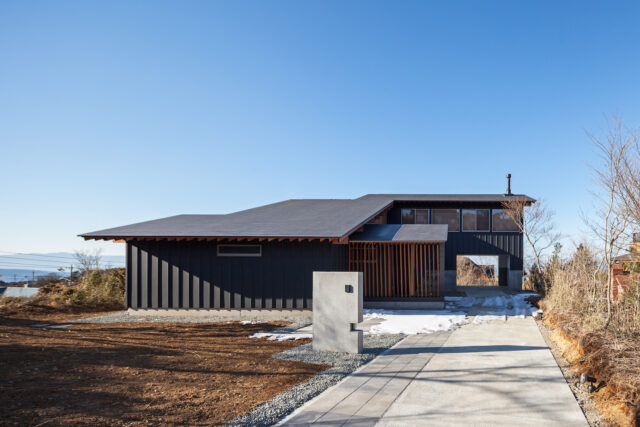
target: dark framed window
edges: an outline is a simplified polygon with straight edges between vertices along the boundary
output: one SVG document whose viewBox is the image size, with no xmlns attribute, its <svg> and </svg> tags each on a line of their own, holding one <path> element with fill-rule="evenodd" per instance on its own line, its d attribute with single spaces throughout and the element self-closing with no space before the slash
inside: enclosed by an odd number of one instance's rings
<svg viewBox="0 0 640 427">
<path fill-rule="evenodd" d="M 462 231 L 490 231 L 490 209 L 463 209 L 462 214 Z"/>
<path fill-rule="evenodd" d="M 418 224 L 429 224 L 429 213 L 428 209 L 416 209 L 415 212 L 415 223 Z"/>
<path fill-rule="evenodd" d="M 517 223 L 508 215 L 507 215 L 503 209 L 493 209 L 492 212 L 492 231 L 521 231 Z"/>
<path fill-rule="evenodd" d="M 226 244 L 217 245 L 217 255 L 220 256 L 243 257 L 260 257 L 262 254 L 261 245 L 248 245 Z"/>
<path fill-rule="evenodd" d="M 460 231 L 460 213 L 459 209 L 432 209 L 431 214 L 431 224 L 448 224 L 448 231 Z"/>
<path fill-rule="evenodd" d="M 401 209 L 401 223 L 404 224 L 415 224 L 415 210 L 413 209 Z"/>
</svg>

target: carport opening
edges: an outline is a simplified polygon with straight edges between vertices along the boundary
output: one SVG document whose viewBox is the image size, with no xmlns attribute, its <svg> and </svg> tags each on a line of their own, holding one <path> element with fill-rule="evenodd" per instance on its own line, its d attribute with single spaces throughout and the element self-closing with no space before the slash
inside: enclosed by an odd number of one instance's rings
<svg viewBox="0 0 640 427">
<path fill-rule="evenodd" d="M 499 281 L 498 256 L 485 256 L 463 255 L 458 255 L 456 262 L 456 278 L 457 286 L 499 286 Z"/>
</svg>

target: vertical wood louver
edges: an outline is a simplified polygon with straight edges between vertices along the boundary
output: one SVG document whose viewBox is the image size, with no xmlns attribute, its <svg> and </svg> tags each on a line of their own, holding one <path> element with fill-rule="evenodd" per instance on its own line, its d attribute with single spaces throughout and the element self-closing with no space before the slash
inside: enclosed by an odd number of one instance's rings
<svg viewBox="0 0 640 427">
<path fill-rule="evenodd" d="M 359 242 L 351 242 L 349 246 L 349 271 L 363 271 L 364 285 L 364 298 L 417 298 L 436 297 L 440 296 L 440 245 L 436 243 Z"/>
</svg>

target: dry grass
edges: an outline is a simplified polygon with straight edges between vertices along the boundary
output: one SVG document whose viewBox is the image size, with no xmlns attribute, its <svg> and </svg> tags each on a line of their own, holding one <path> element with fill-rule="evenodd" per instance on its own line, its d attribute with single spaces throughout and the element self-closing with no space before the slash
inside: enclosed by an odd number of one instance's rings
<svg viewBox="0 0 640 427">
<path fill-rule="evenodd" d="M 486 272 L 483 270 L 482 266 L 479 266 L 474 263 L 468 258 L 463 256 L 459 256 L 457 261 L 456 276 L 456 282 L 458 286 L 476 286 L 480 285 L 489 286 L 498 286 L 498 279 L 495 274 L 487 276 Z"/>
<path fill-rule="evenodd" d="M 622 404 L 628 409 L 620 410 L 605 409 L 605 415 L 613 416 L 617 414 L 615 423 L 631 426 L 640 405 L 640 283 L 635 283 L 622 300 L 613 304 L 613 312 L 611 321 L 607 327 L 606 277 L 598 272 L 597 264 L 588 249 L 580 248 L 569 262 L 556 265 L 550 272 L 551 285 L 542 304 L 546 320 L 561 332 L 564 339 L 575 348 L 574 352 L 567 350 L 567 359 L 583 370 L 606 382 L 610 393 L 615 393 L 616 405 Z M 598 400 L 607 393 L 598 394 Z M 563 340 L 553 339 L 558 342 Z"/>
<path fill-rule="evenodd" d="M 77 307 L 85 309 L 116 310 L 124 310 L 125 298 L 125 269 L 88 270 L 81 276 L 77 284 L 70 286 L 61 280 L 53 280 L 41 287 L 35 297 L 30 299 L 16 298 L 0 298 L 0 308 L 8 307 L 35 306 L 62 307 Z"/>
<path fill-rule="evenodd" d="M 124 308 L 125 299 L 125 269 L 107 269 L 101 270 L 97 269 L 87 271 L 82 275 L 77 285 L 73 286 L 65 286 L 62 282 L 55 283 L 42 287 L 39 293 L 44 297 L 48 297 L 50 301 L 54 301 L 65 304 L 78 305 L 109 305 L 115 307 Z"/>
</svg>

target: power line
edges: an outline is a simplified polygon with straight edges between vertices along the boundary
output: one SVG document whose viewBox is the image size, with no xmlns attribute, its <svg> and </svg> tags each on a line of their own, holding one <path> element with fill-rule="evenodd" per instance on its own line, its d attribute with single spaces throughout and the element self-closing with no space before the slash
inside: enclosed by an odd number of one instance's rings
<svg viewBox="0 0 640 427">
<path fill-rule="evenodd" d="M 0 262 L 2 262 L 6 260 L 10 262 L 14 260 L 25 261 L 29 261 L 39 263 L 51 263 L 58 264 L 67 263 L 65 264 L 74 263 L 78 264 L 78 260 L 74 261 L 69 260 L 69 261 L 47 260 L 29 258 L 23 257 L 11 256 L 11 257 L 0 255 Z"/>
<path fill-rule="evenodd" d="M 27 263 L 4 261 L 0 260 L 0 266 L 7 264 L 9 265 L 4 268 L 13 268 L 12 265 L 32 267 L 39 268 L 45 268 L 49 269 L 58 268 L 68 268 L 69 264 L 65 264 L 63 263 L 51 265 L 47 264 L 42 264 L 34 262 L 35 263 Z M 115 267 L 120 266 L 124 266 L 124 263 L 106 263 L 103 265 L 112 265 Z M 73 263 L 77 266 L 79 263 Z"/>
<path fill-rule="evenodd" d="M 12 268 L 11 265 L 26 266 L 28 266 L 40 268 L 46 268 L 51 269 L 59 267 L 66 267 L 66 265 L 64 264 L 53 265 L 49 265 L 33 263 L 16 263 L 4 261 L 0 261 L 0 265 L 4 265 L 6 264 L 10 266 L 6 267 L 7 268 Z"/>
<path fill-rule="evenodd" d="M 10 260 L 14 260 L 14 259 L 30 261 L 41 263 L 55 263 L 57 264 L 63 262 L 67 264 L 71 263 L 80 264 L 77 258 L 67 258 L 50 255 L 36 254 L 29 254 L 17 253 L 5 251 L 0 251 L 0 253 L 6 253 L 12 255 L 0 255 L 0 261 L 4 259 Z M 124 261 L 113 261 L 107 259 L 106 261 L 102 260 L 101 264 L 118 263 L 124 263 Z M 33 257 L 43 257 L 46 259 L 31 258 Z M 23 255 L 21 256 L 13 256 L 15 255 Z M 99 256 L 98 258 L 103 258 Z"/>
<path fill-rule="evenodd" d="M 56 255 L 38 254 L 18 253 L 14 252 L 0 250 L 0 253 L 3 253 L 13 255 L 18 255 L 31 256 L 49 258 L 55 258 L 65 260 L 76 260 L 75 256 L 58 256 Z"/>
</svg>

